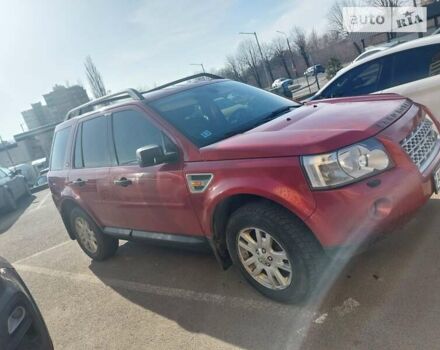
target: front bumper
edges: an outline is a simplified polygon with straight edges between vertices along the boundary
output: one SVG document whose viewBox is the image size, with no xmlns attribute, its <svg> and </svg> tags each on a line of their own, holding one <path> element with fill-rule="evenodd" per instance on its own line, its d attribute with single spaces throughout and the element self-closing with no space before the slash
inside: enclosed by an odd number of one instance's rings
<svg viewBox="0 0 440 350">
<path fill-rule="evenodd" d="M 417 168 L 407 157 L 400 152 L 401 156 L 395 167 L 383 173 L 358 183 L 334 190 L 314 192 L 316 204 L 316 211 L 305 221 L 325 248 L 332 248 L 353 244 L 358 245 L 375 235 L 391 231 L 411 219 L 414 213 L 428 201 L 434 191 L 433 175 L 435 170 L 440 167 L 440 153 L 438 153 L 428 168 L 422 173 Z"/>
</svg>

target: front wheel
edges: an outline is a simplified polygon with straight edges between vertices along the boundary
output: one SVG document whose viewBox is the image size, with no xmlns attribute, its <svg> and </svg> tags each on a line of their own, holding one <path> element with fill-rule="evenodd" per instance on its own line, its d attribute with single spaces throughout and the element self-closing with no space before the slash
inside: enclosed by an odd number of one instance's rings
<svg viewBox="0 0 440 350">
<path fill-rule="evenodd" d="M 302 222 L 286 210 L 271 203 L 257 202 L 246 205 L 235 212 L 230 219 L 227 228 L 227 244 L 232 259 L 249 283 L 261 293 L 275 300 L 282 302 L 295 303 L 304 300 L 312 290 L 317 281 L 323 256 L 321 247 L 309 230 Z"/>
<path fill-rule="evenodd" d="M 94 260 L 101 261 L 113 256 L 116 252 L 119 245 L 119 240 L 105 235 L 88 215 L 84 211 L 79 208 L 75 208 L 71 211 L 70 218 L 70 223 L 76 237 L 77 242 L 85 253 Z"/>
</svg>

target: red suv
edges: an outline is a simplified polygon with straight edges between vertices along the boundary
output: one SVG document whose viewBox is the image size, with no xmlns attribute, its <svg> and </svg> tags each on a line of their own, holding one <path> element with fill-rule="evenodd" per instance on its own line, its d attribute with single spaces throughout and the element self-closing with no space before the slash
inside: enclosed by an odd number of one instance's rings
<svg viewBox="0 0 440 350">
<path fill-rule="evenodd" d="M 50 163 L 49 185 L 70 237 L 76 240 L 87 255 L 96 260 L 103 260 L 115 254 L 119 240 L 143 240 L 191 246 L 209 243 L 224 269 L 234 262 L 249 282 L 262 293 L 278 301 L 293 302 L 303 299 L 317 281 L 323 256 L 333 248 L 358 244 L 367 238 L 391 229 L 409 217 L 427 201 L 440 184 L 439 123 L 426 108 L 398 95 L 388 94 L 329 100 L 303 105 L 248 85 L 210 75 L 210 79 L 177 84 L 194 77 L 180 80 L 143 93 L 131 89 L 96 100 L 72 110 L 64 122 L 56 127 Z"/>
</svg>

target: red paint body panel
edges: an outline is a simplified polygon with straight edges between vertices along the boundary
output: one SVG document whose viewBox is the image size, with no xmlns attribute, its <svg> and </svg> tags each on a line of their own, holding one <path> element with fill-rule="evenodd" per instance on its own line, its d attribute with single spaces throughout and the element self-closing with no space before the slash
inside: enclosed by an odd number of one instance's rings
<svg viewBox="0 0 440 350">
<path fill-rule="evenodd" d="M 269 199 L 285 207 L 304 220 L 315 210 L 315 201 L 302 171 L 298 157 L 282 157 L 278 158 L 235 160 L 208 162 L 187 163 L 183 173 L 212 173 L 214 178 L 208 189 L 204 193 L 192 194 L 194 207 L 199 216 L 205 235 L 212 235 L 212 217 L 215 209 L 220 202 L 234 195 L 245 194 L 254 195 Z"/>
<path fill-rule="evenodd" d="M 374 102 L 349 102 L 342 100 L 337 103 L 320 102 L 315 104 L 302 107 L 241 135 L 237 135 L 209 146 L 200 149 L 202 160 L 215 160 L 306 155 L 324 153 L 344 147 L 366 139 L 375 135 L 384 128 L 377 125 L 399 107 L 406 99 L 392 95 L 394 99 Z"/>
<path fill-rule="evenodd" d="M 110 181 L 117 180 L 123 177 L 132 181 L 132 185 L 125 187 L 113 185 L 109 203 L 109 212 L 117 218 L 117 222 L 104 226 L 120 227 L 152 232 L 175 233 L 193 235 L 204 235 L 193 209 L 185 178 L 182 171 L 182 164 L 163 164 L 141 169 L 138 165 L 131 166 L 113 167 L 110 172 Z"/>
<path fill-rule="evenodd" d="M 419 106 L 411 105 L 399 115 L 395 113 L 407 99 L 397 95 L 388 94 L 327 100 L 308 104 L 252 130 L 206 147 L 199 149 L 143 102 L 132 102 L 119 106 L 105 108 L 105 113 L 131 108 L 137 109 L 166 133 L 179 149 L 181 161 L 174 164 L 164 164 L 146 168 L 127 166 L 83 170 L 82 178 L 88 183 L 82 189 L 70 184 L 78 175 L 78 170 L 49 171 L 49 183 L 55 203 L 60 208 L 64 200 L 73 200 L 91 215 L 101 227 L 109 226 L 159 232 L 211 236 L 213 232 L 212 221 L 216 207 L 226 199 L 235 195 L 248 194 L 266 198 L 285 207 L 305 222 L 323 246 L 331 247 L 348 243 L 390 229 L 403 218 L 407 218 L 425 203 L 433 192 L 432 173 L 440 164 L 440 153 L 422 175 L 398 143 L 406 137 L 422 117 Z M 374 136 L 383 143 L 395 166 L 374 177 L 335 190 L 311 191 L 302 168 L 300 155 L 326 153 Z M 215 177 L 204 193 L 191 193 L 186 183 L 186 175 L 192 173 L 210 173 Z M 114 185 L 113 181 L 122 177 L 132 180 L 133 187 L 121 188 Z M 379 187 L 371 187 L 366 184 L 373 179 L 381 180 Z M 80 118 L 75 118 L 61 125 L 77 123 Z M 71 140 L 68 147 L 72 149 Z"/>
</svg>

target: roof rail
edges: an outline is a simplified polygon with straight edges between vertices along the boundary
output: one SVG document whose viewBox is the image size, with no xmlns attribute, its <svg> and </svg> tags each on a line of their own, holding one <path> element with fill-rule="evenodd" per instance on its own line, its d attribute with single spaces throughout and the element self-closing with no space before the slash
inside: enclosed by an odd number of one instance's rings
<svg viewBox="0 0 440 350">
<path fill-rule="evenodd" d="M 178 84 L 182 82 L 194 79 L 201 77 L 207 77 L 215 80 L 216 79 L 225 79 L 222 77 L 214 74 L 208 73 L 200 73 L 193 75 L 182 78 L 159 86 L 149 90 L 143 91 L 141 92 L 144 93 L 150 92 L 158 90 L 174 85 Z"/>
<path fill-rule="evenodd" d="M 68 120 L 75 116 L 81 115 L 83 110 L 87 108 L 107 103 L 116 101 L 121 99 L 130 98 L 134 100 L 143 100 L 144 98 L 140 92 L 135 89 L 126 89 L 122 91 L 104 96 L 88 102 L 75 108 L 74 108 L 67 113 L 65 120 Z"/>
</svg>

